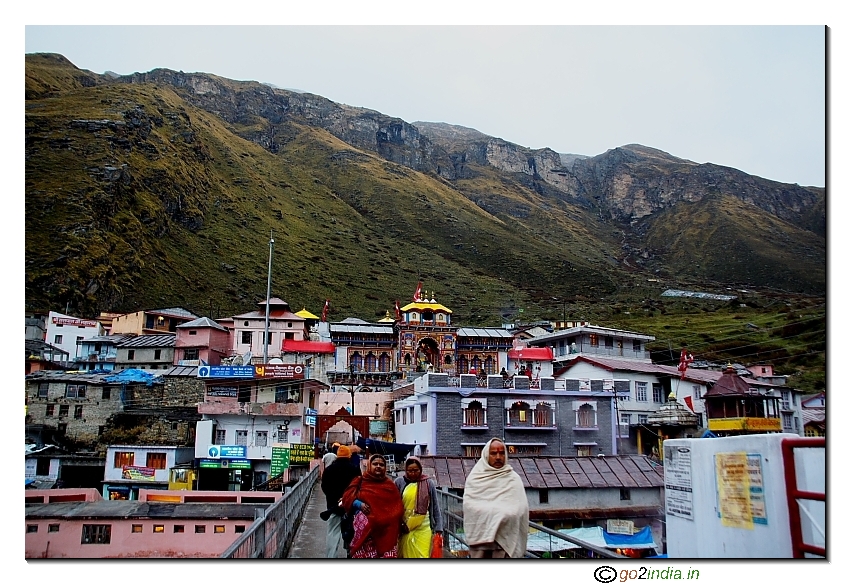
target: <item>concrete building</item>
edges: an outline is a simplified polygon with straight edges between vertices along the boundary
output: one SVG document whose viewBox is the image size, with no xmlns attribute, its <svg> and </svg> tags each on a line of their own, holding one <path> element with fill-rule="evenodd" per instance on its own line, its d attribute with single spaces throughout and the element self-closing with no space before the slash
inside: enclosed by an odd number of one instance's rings
<svg viewBox="0 0 850 583">
<path fill-rule="evenodd" d="M 80 355 L 80 345 L 83 340 L 97 336 L 105 335 L 105 331 L 102 326 L 97 320 L 80 318 L 50 311 L 46 323 L 46 334 L 45 341 L 64 352 L 66 357 L 72 361 Z"/>
<path fill-rule="evenodd" d="M 129 369 L 147 370 L 170 369 L 173 365 L 176 339 L 174 334 L 147 334 L 127 338 L 118 343 L 116 349 L 115 370 L 119 371 Z"/>
</svg>

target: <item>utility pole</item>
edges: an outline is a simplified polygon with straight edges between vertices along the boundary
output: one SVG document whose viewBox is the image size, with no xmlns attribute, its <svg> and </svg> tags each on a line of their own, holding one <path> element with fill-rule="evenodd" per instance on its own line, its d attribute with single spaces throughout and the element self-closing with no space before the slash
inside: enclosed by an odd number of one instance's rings
<svg viewBox="0 0 850 583">
<path fill-rule="evenodd" d="M 265 328 L 263 342 L 263 364 L 267 364 L 268 360 L 269 330 L 270 295 L 271 281 L 272 258 L 273 246 L 274 246 L 273 231 L 270 232 L 269 251 L 268 273 L 267 286 L 267 290 L 265 310 Z"/>
</svg>

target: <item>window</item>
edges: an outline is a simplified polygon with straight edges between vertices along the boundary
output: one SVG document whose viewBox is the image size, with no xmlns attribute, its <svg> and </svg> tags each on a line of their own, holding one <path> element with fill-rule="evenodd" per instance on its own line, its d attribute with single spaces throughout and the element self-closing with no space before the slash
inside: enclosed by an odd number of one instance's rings
<svg viewBox="0 0 850 583">
<path fill-rule="evenodd" d="M 153 532 L 156 533 L 164 533 L 164 525 L 162 524 L 154 524 L 153 527 Z"/>
<path fill-rule="evenodd" d="M 244 344 L 251 344 L 252 340 L 251 336 L 253 332 L 249 331 L 242 331 L 241 336 L 241 343 Z M 247 321 L 246 324 L 247 326 Z"/>
<path fill-rule="evenodd" d="M 128 351 L 128 360 L 132 361 L 133 359 L 134 361 L 135 354 L 135 350 L 131 349 L 129 350 Z"/>
<path fill-rule="evenodd" d="M 45 476 L 49 475 L 50 463 L 50 459 L 46 458 L 38 457 L 36 464 L 36 476 Z"/>
<path fill-rule="evenodd" d="M 166 453 L 162 452 L 149 452 L 146 456 L 146 462 L 145 466 L 148 468 L 159 469 L 166 469 Z"/>
<path fill-rule="evenodd" d="M 477 401 L 472 401 L 464 410 L 464 420 L 463 424 L 469 426 L 486 426 L 486 412 L 481 402 Z"/>
<path fill-rule="evenodd" d="M 638 423 L 642 425 L 644 425 L 648 423 L 648 415 L 646 414 L 638 414 Z"/>
<path fill-rule="evenodd" d="M 588 445 L 576 445 L 576 455 L 579 457 L 588 457 L 592 456 L 592 446 Z"/>
<path fill-rule="evenodd" d="M 199 360 L 199 349 L 195 348 L 188 348 L 184 350 L 184 360 Z"/>
<path fill-rule="evenodd" d="M 161 349 L 155 349 L 154 352 L 154 360 L 160 360 L 161 358 Z"/>
<path fill-rule="evenodd" d="M 52 404 L 48 404 L 50 405 L 46 405 L 45 416 L 49 417 L 54 415 L 55 406 Z"/>
<path fill-rule="evenodd" d="M 618 428 L 618 437 L 629 437 L 629 427 L 631 423 L 631 414 L 625 413 L 620 413 L 620 422 Z"/>
<path fill-rule="evenodd" d="M 630 494 L 630 490 L 627 488 L 621 488 L 620 491 L 620 500 L 624 501 L 627 500 L 631 500 Z"/>
<path fill-rule="evenodd" d="M 184 533 L 185 531 L 185 526 L 183 525 L 174 525 L 173 528 L 173 532 L 176 533 Z"/>
<path fill-rule="evenodd" d="M 214 533 L 225 533 L 225 526 L 223 525 L 215 525 L 214 528 Z"/>
<path fill-rule="evenodd" d="M 215 438 L 214 445 L 224 445 L 226 442 L 226 430 L 215 430 Z"/>
<path fill-rule="evenodd" d="M 65 398 L 85 398 L 86 394 L 86 385 L 70 385 L 66 385 Z"/>
<path fill-rule="evenodd" d="M 245 525 L 234 525 L 234 532 L 237 533 L 244 533 L 245 531 Z"/>
<path fill-rule="evenodd" d="M 195 533 L 200 534 L 205 533 L 205 525 L 195 525 Z"/>
<path fill-rule="evenodd" d="M 64 405 L 60 404 L 59 411 L 59 417 L 67 417 L 69 412 L 69 405 L 65 404 Z"/>
<path fill-rule="evenodd" d="M 247 430 L 236 430 L 236 440 L 235 445 L 240 445 L 247 446 L 247 437 L 248 433 Z"/>
<path fill-rule="evenodd" d="M 586 403 L 576 408 L 576 426 L 582 428 L 596 428 L 596 411 L 593 405 Z"/>
<path fill-rule="evenodd" d="M 529 404 L 525 402 L 515 402 L 508 411 L 508 416 L 507 425 L 517 425 L 528 424 L 531 420 L 531 408 Z"/>
<path fill-rule="evenodd" d="M 134 533 L 142 533 L 143 531 L 143 525 L 139 524 L 133 524 L 131 527 L 131 532 Z"/>
<path fill-rule="evenodd" d="M 74 419 L 82 419 L 83 415 L 83 406 L 79 405 L 77 405 L 76 407 L 75 405 L 74 415 Z"/>
<path fill-rule="evenodd" d="M 102 390 L 102 400 L 110 400 L 111 398 L 111 387 L 103 387 Z"/>
<path fill-rule="evenodd" d="M 47 398 L 48 396 L 49 387 L 49 383 L 39 383 L 37 396 L 40 398 Z"/>
<path fill-rule="evenodd" d="M 63 336 L 61 335 L 55 335 L 54 338 L 54 344 L 62 344 L 63 340 Z"/>
<path fill-rule="evenodd" d="M 81 544 L 109 544 L 111 537 L 111 525 L 105 524 L 83 524 L 82 531 Z"/>
<path fill-rule="evenodd" d="M 599 345 L 599 339 L 597 334 L 590 334 L 589 337 L 589 343 L 591 347 L 598 347 Z"/>
<path fill-rule="evenodd" d="M 640 402 L 642 401 L 644 402 L 648 400 L 647 395 L 647 383 L 635 381 L 635 391 L 636 401 Z"/>
<path fill-rule="evenodd" d="M 257 431 L 255 435 L 255 445 L 258 447 L 266 447 L 268 444 L 268 431 Z"/>
<path fill-rule="evenodd" d="M 782 413 L 782 424 L 783 430 L 791 430 L 792 426 L 792 415 L 789 413 Z"/>
<path fill-rule="evenodd" d="M 611 337 L 605 337 L 605 348 L 609 349 L 613 349 L 614 344 L 613 342 L 613 338 Z"/>
<path fill-rule="evenodd" d="M 641 350 L 641 342 L 638 340 L 633 340 L 633 351 L 638 354 Z"/>
<path fill-rule="evenodd" d="M 542 489 L 538 491 L 539 497 L 539 503 L 543 504 L 547 504 L 549 501 L 549 493 L 548 489 Z"/>
<path fill-rule="evenodd" d="M 652 383 L 653 399 L 653 403 L 664 403 L 664 393 L 662 385 L 659 383 Z"/>
<path fill-rule="evenodd" d="M 420 407 L 420 421 L 423 422 L 427 422 L 427 404 L 421 404 Z"/>
<path fill-rule="evenodd" d="M 480 457 L 482 452 L 483 446 L 464 446 L 464 456 L 467 457 L 476 458 Z"/>
<path fill-rule="evenodd" d="M 550 427 L 554 426 L 554 411 L 550 404 L 544 403 L 538 403 L 536 408 L 533 413 L 533 424 L 537 427 Z"/>
<path fill-rule="evenodd" d="M 59 532 L 60 528 L 60 524 L 56 523 L 52 523 L 48 525 L 48 532 Z"/>
<path fill-rule="evenodd" d="M 401 411 L 399 410 L 395 410 L 395 421 L 396 423 L 400 423 L 401 421 Z"/>
<path fill-rule="evenodd" d="M 113 468 L 121 468 L 124 466 L 130 466 L 134 465 L 134 452 L 114 452 L 114 461 Z"/>
<path fill-rule="evenodd" d="M 402 423 L 403 425 L 407 424 L 407 408 L 406 408 L 402 410 Z"/>
<path fill-rule="evenodd" d="M 38 525 L 36 524 L 27 524 L 26 527 L 26 532 L 29 533 L 37 533 L 38 531 Z"/>
</svg>

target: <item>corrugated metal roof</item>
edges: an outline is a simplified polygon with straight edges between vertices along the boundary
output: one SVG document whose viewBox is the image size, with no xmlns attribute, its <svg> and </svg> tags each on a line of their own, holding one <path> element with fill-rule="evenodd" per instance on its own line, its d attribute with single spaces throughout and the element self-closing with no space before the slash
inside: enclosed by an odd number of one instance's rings
<svg viewBox="0 0 850 583">
<path fill-rule="evenodd" d="M 504 338 L 512 338 L 512 334 L 508 330 L 500 328 L 475 328 L 466 327 L 457 329 L 457 336 L 472 337 L 481 337 Z"/>
<path fill-rule="evenodd" d="M 387 326 L 374 324 L 360 325 L 331 324 L 330 329 L 331 333 L 341 333 L 373 334 L 392 335 L 396 334 L 392 326 Z"/>
<path fill-rule="evenodd" d="M 576 336 L 584 332 L 600 334 L 622 338 L 635 339 L 650 341 L 655 340 L 654 336 L 623 330 L 590 325 L 586 325 L 565 329 L 535 337 L 527 342 L 531 345 L 536 345 L 555 340 L 565 338 Z"/>
<path fill-rule="evenodd" d="M 54 502 L 47 504 L 25 504 L 25 514 L 27 518 L 40 518 L 93 519 L 159 517 L 169 517 L 177 519 L 248 519 L 253 520 L 255 508 L 268 506 L 272 504 L 194 503 L 176 503 L 109 500 L 109 501 L 75 502 Z"/>
<path fill-rule="evenodd" d="M 150 335 L 142 335 L 129 338 L 119 343 L 118 346 L 122 348 L 129 347 L 133 348 L 148 347 L 174 347 L 176 343 L 176 336 L 172 334 L 152 334 Z"/>
<path fill-rule="evenodd" d="M 178 325 L 177 328 L 195 328 L 208 327 L 220 330 L 225 332 L 228 330 L 225 327 L 207 317 L 203 317 Z"/>
<path fill-rule="evenodd" d="M 147 314 L 164 315 L 176 318 L 189 319 L 194 319 L 198 318 L 198 316 L 182 308 L 170 308 L 150 310 L 146 311 Z"/>
<path fill-rule="evenodd" d="M 179 377 L 198 377 L 198 366 L 175 366 L 160 373 L 160 376 Z"/>
<path fill-rule="evenodd" d="M 629 456 L 571 457 L 511 457 L 509 463 L 527 488 L 652 488 L 664 486 L 663 467 L 651 464 L 645 456 Z M 477 459 L 454 456 L 422 456 L 421 460 L 424 472 L 435 479 L 438 487 L 463 488 L 467 477 Z"/>
</svg>

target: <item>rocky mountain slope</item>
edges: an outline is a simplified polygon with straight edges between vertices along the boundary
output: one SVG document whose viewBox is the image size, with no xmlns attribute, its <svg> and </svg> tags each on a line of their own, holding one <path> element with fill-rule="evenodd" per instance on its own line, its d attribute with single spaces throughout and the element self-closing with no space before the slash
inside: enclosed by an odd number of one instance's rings
<svg viewBox="0 0 850 583">
<path fill-rule="evenodd" d="M 821 189 L 782 184 L 712 164 L 698 164 L 640 145 L 621 146 L 594 157 L 530 149 L 454 125 L 404 121 L 371 110 L 338 104 L 319 96 L 203 74 L 160 69 L 126 76 L 102 75 L 79 69 L 60 55 L 39 54 L 26 56 L 26 309 L 69 308 L 81 314 L 178 305 L 214 317 L 245 311 L 264 298 L 270 234 L 274 235 L 273 292 L 296 306 L 316 310 L 330 297 L 333 314 L 381 317 L 396 299 L 406 300 L 419 278 L 466 324 L 491 323 L 522 310 L 525 318 L 558 316 L 561 302 L 596 304 L 640 302 L 668 287 L 695 286 L 707 292 L 750 286 L 817 295 L 825 294 L 825 192 Z"/>
</svg>

